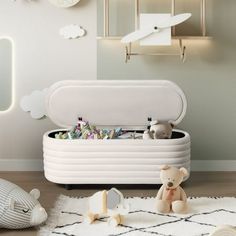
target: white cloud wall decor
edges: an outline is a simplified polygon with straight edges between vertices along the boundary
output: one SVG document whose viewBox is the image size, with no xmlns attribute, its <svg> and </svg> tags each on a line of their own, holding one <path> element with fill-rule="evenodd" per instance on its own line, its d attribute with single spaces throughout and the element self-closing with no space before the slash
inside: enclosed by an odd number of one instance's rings
<svg viewBox="0 0 236 236">
<path fill-rule="evenodd" d="M 31 117 L 35 119 L 39 119 L 43 118 L 47 115 L 45 103 L 45 97 L 47 93 L 48 89 L 47 88 L 41 91 L 34 91 L 29 95 L 24 96 L 21 100 L 20 105 L 23 111 L 28 112 L 30 112 Z"/>
<path fill-rule="evenodd" d="M 62 36 L 66 39 L 74 39 L 79 38 L 85 36 L 86 32 L 81 26 L 74 24 L 70 24 L 72 25 L 68 25 L 62 28 L 61 28 L 59 32 L 61 36 Z"/>
</svg>

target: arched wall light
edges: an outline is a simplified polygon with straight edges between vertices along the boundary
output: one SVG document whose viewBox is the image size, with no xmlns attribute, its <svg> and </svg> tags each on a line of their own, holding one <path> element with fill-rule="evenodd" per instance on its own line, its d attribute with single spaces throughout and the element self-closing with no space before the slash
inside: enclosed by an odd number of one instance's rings
<svg viewBox="0 0 236 236">
<path fill-rule="evenodd" d="M 1 79 L 1 86 L 0 90 L 2 90 L 0 93 L 0 97 L 1 101 L 0 106 L 0 115 L 8 112 L 13 109 L 15 102 L 15 46 L 14 42 L 12 38 L 8 36 L 1 36 L 0 39 L 0 44 L 2 41 L 3 45 L 3 47 L 0 54 L 0 57 L 3 57 L 2 60 L 0 58 L 0 63 L 1 63 L 0 67 L 1 71 L 0 75 Z"/>
</svg>

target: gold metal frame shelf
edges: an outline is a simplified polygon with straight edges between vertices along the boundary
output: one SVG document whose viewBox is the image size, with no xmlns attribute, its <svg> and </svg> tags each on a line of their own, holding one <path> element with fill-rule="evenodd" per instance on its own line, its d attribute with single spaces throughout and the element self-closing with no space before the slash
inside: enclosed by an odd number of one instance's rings
<svg viewBox="0 0 236 236">
<path fill-rule="evenodd" d="M 130 42 L 125 48 L 125 62 L 127 63 L 131 58 L 131 56 L 147 55 L 150 56 L 178 56 L 183 63 L 185 62 L 186 58 L 186 46 L 183 46 L 182 41 L 182 39 L 179 39 L 179 48 L 180 52 L 178 53 L 148 53 L 132 52 L 132 45 Z"/>
<path fill-rule="evenodd" d="M 169 56 L 179 56 L 182 62 L 184 62 L 186 58 L 186 46 L 183 46 L 183 40 L 196 40 L 211 39 L 211 37 L 207 36 L 206 33 L 207 32 L 206 27 L 206 0 L 200 0 L 200 17 L 201 35 L 197 36 L 192 36 L 188 35 L 184 36 L 177 36 L 175 27 L 172 27 L 172 40 L 178 40 L 179 42 L 179 46 L 180 52 L 179 54 L 175 53 L 171 54 L 157 53 L 146 53 L 132 52 L 132 47 L 131 43 L 126 46 L 125 48 L 126 62 L 130 61 L 131 56 L 143 55 L 164 56 L 162 55 Z M 109 0 L 103 0 L 104 13 L 103 16 L 103 36 L 98 36 L 97 39 L 108 40 L 121 40 L 122 36 L 110 36 L 109 31 L 109 24 L 110 26 L 109 17 L 110 14 L 109 9 Z M 140 0 L 134 0 L 135 2 L 135 8 L 134 6 L 135 14 L 135 29 L 136 31 L 139 27 L 140 7 Z M 176 1 L 178 0 L 171 0 L 171 15 L 175 15 Z"/>
<path fill-rule="evenodd" d="M 172 36 L 172 40 L 180 40 L 178 39 L 187 40 L 209 40 L 213 38 L 210 36 Z M 95 37 L 99 40 L 121 40 L 122 38 L 122 36 L 108 36 L 106 37 L 100 36 Z"/>
</svg>

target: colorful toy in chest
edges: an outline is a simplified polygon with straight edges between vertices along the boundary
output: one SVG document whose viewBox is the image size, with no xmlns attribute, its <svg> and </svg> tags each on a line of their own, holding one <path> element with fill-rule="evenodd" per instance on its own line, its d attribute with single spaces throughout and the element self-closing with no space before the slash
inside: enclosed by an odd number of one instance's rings
<svg viewBox="0 0 236 236">
<path fill-rule="evenodd" d="M 74 126 L 70 131 L 62 132 L 55 134 L 55 138 L 58 139 L 108 139 L 127 138 L 135 138 L 131 135 L 121 129 L 123 128 L 109 129 L 98 129 L 95 125 L 91 125 L 88 121 L 83 121 L 81 117 L 80 119 L 79 117 L 77 125 Z"/>
<path fill-rule="evenodd" d="M 88 121 L 84 121 L 80 117 L 77 124 L 69 131 L 63 132 L 59 132 L 55 134 L 55 138 L 58 139 L 143 139 L 170 139 L 172 134 L 172 128 L 175 126 L 169 122 L 159 122 L 156 120 L 150 122 L 150 129 L 145 131 L 139 131 L 142 133 L 137 133 L 137 131 L 126 131 L 122 130 L 122 128 L 111 129 L 107 128 L 99 129 L 94 125 L 90 125 Z"/>
<path fill-rule="evenodd" d="M 37 189 L 33 189 L 29 194 L 22 189 L 16 185 L 3 179 L 0 179 L 0 228 L 19 229 L 26 228 L 39 225 L 43 223 L 47 218 L 47 214 L 44 208 L 39 204 L 38 200 L 40 196 L 40 191 Z"/>
</svg>

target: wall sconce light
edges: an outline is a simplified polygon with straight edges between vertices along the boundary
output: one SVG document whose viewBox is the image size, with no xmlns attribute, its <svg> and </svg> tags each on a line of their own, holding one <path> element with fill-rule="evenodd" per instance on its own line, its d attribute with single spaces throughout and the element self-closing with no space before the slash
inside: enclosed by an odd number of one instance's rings
<svg viewBox="0 0 236 236">
<path fill-rule="evenodd" d="M 1 84 L 1 90 L 0 97 L 1 101 L 6 101 L 6 103 L 0 104 L 0 115 L 10 112 L 14 107 L 15 103 L 15 44 L 12 38 L 8 36 L 1 36 L 0 39 L 1 47 L 4 51 L 0 50 L 2 54 L 0 55 L 4 57 L 4 59 L 0 61 L 1 73 L 0 72 Z"/>
</svg>

